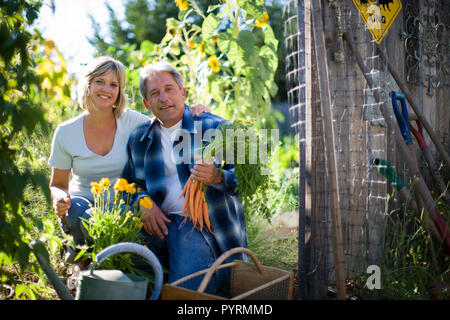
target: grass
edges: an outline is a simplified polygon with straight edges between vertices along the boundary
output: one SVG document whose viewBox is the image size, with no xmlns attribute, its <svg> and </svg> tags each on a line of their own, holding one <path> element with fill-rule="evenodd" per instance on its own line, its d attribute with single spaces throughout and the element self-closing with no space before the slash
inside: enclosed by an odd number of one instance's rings
<svg viewBox="0 0 450 320">
<path fill-rule="evenodd" d="M 421 218 L 410 212 L 403 214 L 393 213 L 387 215 L 385 223 L 385 236 L 384 255 L 380 266 L 381 274 L 381 290 L 370 290 L 365 286 L 368 274 L 357 280 L 352 294 L 360 299 L 409 300 L 450 299 L 450 256 L 444 252 L 444 248 L 434 240 L 424 228 L 421 222 Z M 450 216 L 450 206 L 439 198 L 436 200 L 442 215 L 449 226 Z"/>
<path fill-rule="evenodd" d="M 368 275 L 364 275 L 355 281 L 351 294 L 359 299 L 408 299 L 450 299 L 450 257 L 444 253 L 442 247 L 434 241 L 423 227 L 420 218 L 409 212 L 404 213 L 394 212 L 386 215 L 384 255 L 380 264 L 381 274 L 381 290 L 369 290 L 365 285 Z M 278 267 L 290 271 L 296 270 L 298 261 L 297 234 L 296 231 L 282 238 L 271 228 L 266 216 L 260 216 L 256 210 L 247 216 L 248 248 L 254 252 L 263 265 Z M 46 237 L 53 266 L 59 274 L 66 275 L 68 271 L 60 251 L 62 234 L 55 216 L 42 191 L 32 186 L 28 186 L 25 191 L 22 213 L 32 226 L 25 235 L 30 240 Z M 295 175 L 277 181 L 270 193 L 256 200 L 270 199 L 269 207 L 272 214 L 295 209 L 296 202 L 289 197 L 291 193 L 296 194 L 296 189 L 289 184 L 296 180 Z M 47 163 L 47 157 L 50 153 L 51 133 L 37 130 L 31 137 L 23 137 L 23 143 L 34 153 L 34 168 L 50 177 L 50 168 Z M 36 293 L 36 297 L 42 299 L 54 299 L 58 298 L 33 271 L 22 274 L 13 266 L 9 267 L 11 272 L 16 272 L 19 289 L 25 285 Z M 436 201 L 445 220 L 450 222 L 450 205 L 435 194 Z M 8 299 L 9 289 L 0 286 L 0 299 Z M 287 191 L 293 188 L 293 192 Z"/>
<path fill-rule="evenodd" d="M 270 225 L 267 219 L 259 216 L 253 216 L 247 224 L 248 248 L 253 252 L 263 265 L 276 267 L 290 271 L 297 269 L 298 257 L 298 238 L 297 232 L 292 232 L 286 236 L 279 237 L 276 230 L 270 228 Z"/>
<path fill-rule="evenodd" d="M 56 217 L 50 204 L 47 200 L 43 191 L 29 184 L 25 190 L 22 206 L 22 214 L 28 223 L 29 229 L 23 231 L 23 236 L 27 242 L 38 239 L 45 239 L 50 256 L 52 266 L 60 276 L 70 276 L 69 266 L 65 264 L 61 240 L 67 238 L 61 231 Z M 295 233 L 281 239 L 277 237 L 275 232 L 269 230 L 270 226 L 267 219 L 253 213 L 247 220 L 247 226 L 249 247 L 264 265 L 273 266 L 289 270 L 295 269 L 297 262 L 297 239 Z M 16 264 L 6 265 L 0 264 L 0 268 L 6 269 L 15 275 L 14 291 L 16 295 L 11 297 L 11 284 L 0 280 L 0 299 L 42 299 L 46 300 L 59 299 L 51 285 L 40 272 L 36 273 L 36 270 L 27 270 L 21 273 Z M 34 170 L 44 174 L 50 178 L 51 169 L 47 162 L 51 150 L 52 130 L 37 129 L 31 136 L 22 135 L 21 143 L 33 156 L 32 165 Z M 292 176 L 290 180 L 282 181 L 279 186 L 274 186 L 272 201 L 270 205 L 271 209 L 277 212 L 281 210 L 281 206 L 286 206 L 285 200 L 287 187 L 284 183 L 292 183 Z M 34 255 L 30 255 L 30 259 L 34 260 Z M 296 204 L 292 202 L 289 207 Z M 281 196 L 275 197 L 276 193 Z"/>
</svg>

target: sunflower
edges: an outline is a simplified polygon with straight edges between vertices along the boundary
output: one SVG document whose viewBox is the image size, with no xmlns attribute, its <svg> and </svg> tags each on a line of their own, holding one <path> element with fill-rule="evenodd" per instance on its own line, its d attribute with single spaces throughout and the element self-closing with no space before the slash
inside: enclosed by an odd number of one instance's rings
<svg viewBox="0 0 450 320">
<path fill-rule="evenodd" d="M 257 21 L 256 26 L 260 28 L 266 25 L 267 25 L 269 18 L 269 17 L 268 13 L 264 13 L 262 19 L 256 19 Z"/>
<path fill-rule="evenodd" d="M 196 47 L 196 51 L 200 53 L 201 53 L 202 56 L 205 55 L 205 47 L 204 49 L 205 43 L 203 41 Z"/>
<path fill-rule="evenodd" d="M 220 67 L 219 62 L 216 56 L 214 55 L 208 58 L 209 63 L 208 64 L 213 71 L 214 72 L 216 73 L 220 71 Z"/>
<path fill-rule="evenodd" d="M 175 3 L 179 9 L 180 10 L 187 10 L 189 8 L 188 1 L 186 0 L 174 0 L 175 2 Z"/>
</svg>

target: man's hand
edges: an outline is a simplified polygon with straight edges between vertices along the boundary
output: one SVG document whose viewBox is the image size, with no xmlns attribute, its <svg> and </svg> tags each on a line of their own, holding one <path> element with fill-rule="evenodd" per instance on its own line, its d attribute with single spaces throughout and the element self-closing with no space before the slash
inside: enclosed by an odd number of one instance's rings
<svg viewBox="0 0 450 320">
<path fill-rule="evenodd" d="M 166 224 L 171 222 L 161 210 L 154 202 L 151 209 L 142 208 L 145 213 L 141 218 L 145 231 L 150 235 L 154 235 L 162 239 L 168 234 L 168 230 Z"/>
<path fill-rule="evenodd" d="M 196 163 L 191 171 L 192 177 L 200 182 L 201 182 L 208 186 L 212 184 L 217 184 L 222 182 L 222 176 L 220 170 L 218 170 L 212 162 L 198 161 L 200 162 Z"/>
</svg>

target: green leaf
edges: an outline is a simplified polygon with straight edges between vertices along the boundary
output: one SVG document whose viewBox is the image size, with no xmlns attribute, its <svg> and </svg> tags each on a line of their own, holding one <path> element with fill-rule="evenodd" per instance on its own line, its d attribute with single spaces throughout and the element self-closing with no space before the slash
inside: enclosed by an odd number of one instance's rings
<svg viewBox="0 0 450 320">
<path fill-rule="evenodd" d="M 251 2 L 252 1 L 244 0 L 237 0 L 238 4 L 241 8 L 245 10 L 249 16 L 248 18 L 252 18 L 256 19 L 257 18 L 261 18 L 265 11 L 265 10 L 264 6 L 261 6 Z"/>
<path fill-rule="evenodd" d="M 213 12 L 214 11 L 218 8 L 222 7 L 222 4 L 217 4 L 219 5 L 212 5 L 208 7 L 207 13 Z"/>
<path fill-rule="evenodd" d="M 187 18 L 194 10 L 191 8 L 187 10 L 180 10 L 178 16 L 178 20 L 183 21 L 181 20 L 187 19 Z"/>
<path fill-rule="evenodd" d="M 140 52 L 141 50 L 143 54 L 147 54 L 147 55 L 154 51 L 154 43 L 148 40 L 145 40 L 141 43 L 140 48 Z"/>
<path fill-rule="evenodd" d="M 260 50 L 259 54 L 263 63 L 264 63 L 265 67 L 270 70 L 271 70 L 273 74 L 277 70 L 278 64 L 278 58 L 276 54 L 267 46 L 263 46 Z"/>
<path fill-rule="evenodd" d="M 267 25 L 264 29 L 263 27 L 264 37 L 264 43 L 268 46 L 275 52 L 277 52 L 278 45 L 278 41 L 275 36 L 273 30 L 270 25 Z"/>
<path fill-rule="evenodd" d="M 255 38 L 254 34 L 251 31 L 247 30 L 241 30 L 238 37 L 238 42 L 239 44 L 244 50 L 245 51 L 249 53 L 248 55 L 251 55 L 251 51 L 253 51 L 254 50 Z"/>
<path fill-rule="evenodd" d="M 208 39 L 214 35 L 214 31 L 218 26 L 220 24 L 220 20 L 212 13 L 210 13 L 206 18 L 203 23 L 202 26 L 202 37 L 204 41 Z"/>
</svg>

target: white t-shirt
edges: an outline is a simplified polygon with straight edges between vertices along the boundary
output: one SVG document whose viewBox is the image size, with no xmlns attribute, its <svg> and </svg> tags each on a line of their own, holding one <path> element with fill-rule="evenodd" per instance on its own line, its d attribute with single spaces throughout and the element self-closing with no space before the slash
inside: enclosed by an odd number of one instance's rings
<svg viewBox="0 0 450 320">
<path fill-rule="evenodd" d="M 184 202 L 184 197 L 177 200 L 181 193 L 182 189 L 178 176 L 173 150 L 173 145 L 175 136 L 175 132 L 177 129 L 181 129 L 182 123 L 182 119 L 176 124 L 168 129 L 162 125 L 158 126 L 160 128 L 162 149 L 164 164 L 164 168 L 166 183 L 166 196 L 161 207 L 162 211 L 167 214 L 181 214 L 181 210 Z"/>
<path fill-rule="evenodd" d="M 130 134 L 139 124 L 150 121 L 149 117 L 130 109 L 125 109 L 117 119 L 117 127 L 113 145 L 109 153 L 103 156 L 94 153 L 87 147 L 84 135 L 83 124 L 84 116 L 88 113 L 85 111 L 80 115 L 59 125 L 56 130 L 53 139 L 51 154 L 48 163 L 54 168 L 63 170 L 72 169 L 72 178 L 69 184 L 69 194 L 72 196 L 82 196 L 93 201 L 93 196 L 91 192 L 91 182 L 98 182 L 103 178 L 108 177 L 111 183 L 111 201 L 113 201 L 113 185 L 120 176 L 127 160 L 126 148 Z"/>
</svg>

